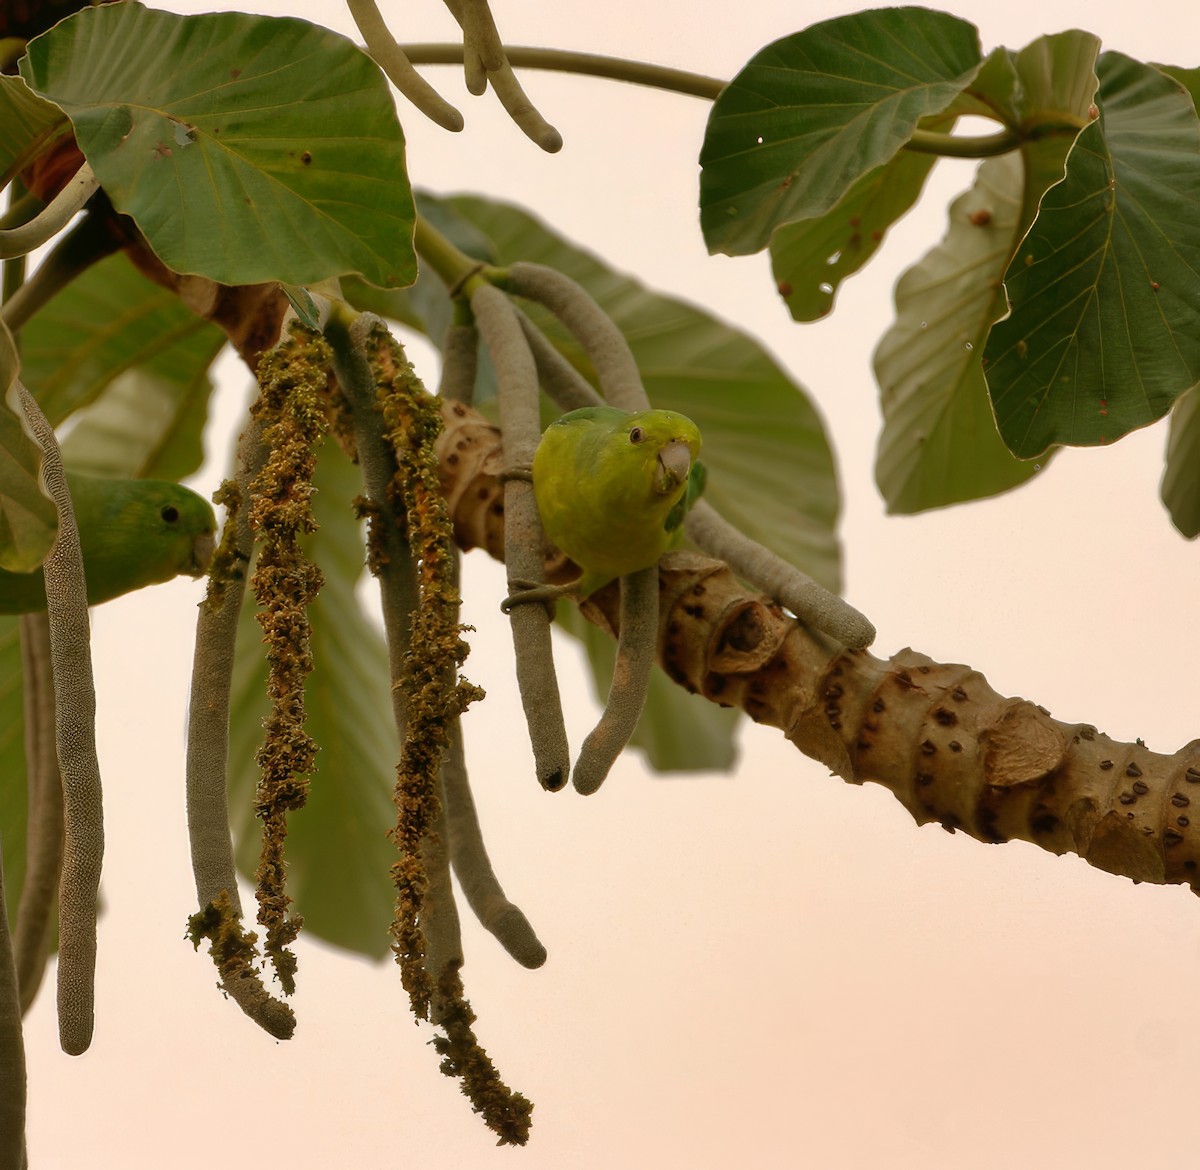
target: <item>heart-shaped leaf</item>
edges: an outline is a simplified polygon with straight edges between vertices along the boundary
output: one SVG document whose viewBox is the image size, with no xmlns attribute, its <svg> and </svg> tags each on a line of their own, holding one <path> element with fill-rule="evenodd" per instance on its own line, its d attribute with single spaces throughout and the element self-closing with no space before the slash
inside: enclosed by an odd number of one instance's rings
<svg viewBox="0 0 1200 1170">
<path fill-rule="evenodd" d="M 1099 117 L 1082 131 L 1068 157 L 1065 179 L 1045 194 L 1036 220 L 1004 275 L 1011 313 L 994 327 L 986 347 L 985 368 L 997 422 L 1009 448 L 1020 457 L 1036 457 L 1053 444 L 1102 445 L 1163 416 L 1177 396 L 1200 380 L 1200 223 L 1189 213 L 1200 185 L 1200 127 L 1191 98 L 1178 81 L 1121 54 L 1109 51 L 1099 59 Z"/>
<path fill-rule="evenodd" d="M 195 316 L 172 293 L 149 282 L 122 256 L 114 255 L 86 270 L 36 314 L 22 331 L 23 377 L 54 425 L 79 411 L 81 416 L 63 441 L 64 457 L 73 469 L 98 474 L 178 479 L 194 472 L 202 459 L 201 438 L 211 386 L 207 370 L 226 340 L 221 330 Z M 64 350 L 63 337 L 72 339 Z"/>
<path fill-rule="evenodd" d="M 1026 481 L 1039 467 L 1015 458 L 998 435 L 980 359 L 990 327 L 1007 309 L 1000 281 L 1047 188 L 1062 178 L 1065 159 L 1079 128 L 1086 125 L 1096 85 L 1094 65 L 1100 42 L 1088 33 L 1069 32 L 1039 39 L 1018 53 L 996 50 L 956 107 L 968 113 L 971 103 L 995 111 L 1014 127 L 1039 127 L 1025 138 L 1020 151 L 982 163 L 974 187 L 951 204 L 946 238 L 901 278 L 896 291 L 897 320 L 878 345 L 874 360 L 884 417 L 876 470 L 877 481 L 891 511 L 908 513 L 994 494 Z"/>
<path fill-rule="evenodd" d="M 392 288 L 410 283 L 416 271 L 411 246 L 413 210 L 405 169 L 403 138 L 386 80 L 372 61 L 347 38 L 304 21 L 227 12 L 180 16 L 129 1 L 83 9 L 31 43 L 20 70 L 32 88 L 67 111 L 81 149 L 115 207 L 133 218 L 161 260 L 175 272 L 200 274 L 230 285 L 275 280 L 302 285 L 346 273 L 358 273 L 374 284 Z"/>
<path fill-rule="evenodd" d="M 710 113 L 701 154 L 700 220 L 708 250 L 742 256 L 763 249 L 779 225 L 819 217 L 837 205 L 863 177 L 889 161 L 909 140 L 922 119 L 944 111 L 978 72 L 981 62 L 977 30 L 965 20 L 927 9 L 909 7 L 872 10 L 824 21 L 767 46 L 746 65 L 720 94 Z"/>
<path fill-rule="evenodd" d="M 21 77 L 0 75 L 0 187 L 6 186 L 16 173 L 23 169 L 48 142 L 70 128 L 67 116 L 57 105 L 33 93 Z"/>
<path fill-rule="evenodd" d="M 884 417 L 875 475 L 890 512 L 908 513 L 1001 492 L 1031 477 L 1036 467 L 1011 455 L 996 428 L 978 354 L 993 322 L 1005 309 L 999 280 L 1017 240 L 1021 214 L 1022 163 L 1016 154 L 986 161 L 980 168 L 976 184 L 950 206 L 948 235 L 922 261 L 904 274 L 896 288 L 897 319 L 876 348 L 874 363 Z"/>
</svg>

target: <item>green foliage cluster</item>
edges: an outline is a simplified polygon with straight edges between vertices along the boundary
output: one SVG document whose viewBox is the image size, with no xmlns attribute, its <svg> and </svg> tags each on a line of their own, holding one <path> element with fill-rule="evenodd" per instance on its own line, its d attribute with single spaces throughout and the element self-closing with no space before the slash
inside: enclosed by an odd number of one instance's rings
<svg viewBox="0 0 1200 1170">
<path fill-rule="evenodd" d="M 768 250 L 779 295 L 799 323 L 831 313 L 839 287 L 874 256 L 892 224 L 915 203 L 938 157 L 979 158 L 975 181 L 949 207 L 946 234 L 898 282 L 895 320 L 874 351 L 883 415 L 875 477 L 890 510 L 909 513 L 1004 492 L 1038 474 L 1061 445 L 1105 445 L 1174 411 L 1162 496 L 1178 529 L 1200 533 L 1200 416 L 1192 389 L 1200 379 L 1199 72 L 1138 62 L 1075 30 L 984 53 L 972 24 L 929 9 L 891 7 L 822 22 L 764 48 L 726 85 L 716 85 L 700 156 L 700 222 L 709 250 L 737 256 Z M 755 340 L 698 309 L 650 290 L 564 238 L 527 211 L 481 196 L 413 195 L 406 169 L 404 136 L 384 73 L 351 41 L 303 20 L 219 12 L 183 18 L 130 1 L 82 9 L 31 41 L 16 74 L 0 75 L 0 180 L 10 183 L 74 141 L 102 188 L 87 223 L 127 218 L 159 264 L 182 278 L 184 297 L 157 285 L 120 255 L 85 257 L 89 228 L 71 229 L 0 313 L 4 387 L 20 372 L 53 424 L 75 421 L 64 450 L 74 467 L 103 474 L 181 478 L 197 470 L 222 331 L 194 311 L 206 285 L 282 284 L 302 315 L 315 310 L 307 289 L 336 280 L 346 300 L 440 341 L 456 310 L 437 254 L 414 251 L 415 229 L 484 265 L 541 262 L 577 280 L 625 334 L 654 405 L 687 413 L 704 432 L 709 500 L 740 529 L 833 589 L 840 578 L 834 457 L 810 396 Z M 310 614 L 314 672 L 303 689 L 322 770 L 336 775 L 288 825 L 292 897 L 314 933 L 364 954 L 382 955 L 391 918 L 388 776 L 395 758 L 383 642 L 354 600 L 364 545 L 348 501 L 358 477 L 331 443 L 314 476 L 318 529 L 304 543 L 327 581 Z M 11 409 L 0 403 L 0 567 L 24 571 L 38 565 L 54 536 L 54 511 L 37 486 L 38 458 Z M 717 711 L 655 675 L 645 720 L 633 740 L 659 769 L 729 765 L 735 714 Z M 241 652 L 235 686 L 230 785 L 239 864 L 254 870 L 253 763 L 264 706 L 261 660 Z M 0 770 L 20 776 L 22 756 L 15 622 L 0 626 Z M 0 816 L 9 891 L 21 888 L 23 793 L 0 786 Z M 523 307 L 568 363 L 593 383 L 596 375 L 576 341 L 533 304 Z M 588 649 L 601 691 L 612 673 L 611 646 L 572 615 L 562 617 Z M 702 96 L 704 82 L 664 70 L 654 82 Z M 475 394 L 486 410 L 494 377 L 484 360 Z M 1 250 L 27 202 L 17 198 L 0 229 Z M 249 612 L 240 639 L 243 651 L 261 639 Z M 585 67 L 550 54 L 550 66 Z M 20 329 L 20 362 L 8 331 Z"/>
</svg>

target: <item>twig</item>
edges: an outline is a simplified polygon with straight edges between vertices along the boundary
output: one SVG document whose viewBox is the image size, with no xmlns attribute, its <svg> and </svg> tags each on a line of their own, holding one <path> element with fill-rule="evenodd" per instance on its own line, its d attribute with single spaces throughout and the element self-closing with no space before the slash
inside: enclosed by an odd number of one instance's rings
<svg viewBox="0 0 1200 1170">
<path fill-rule="evenodd" d="M 635 730 L 645 705 L 657 644 L 659 606 L 658 591 L 659 569 L 654 565 L 620 579 L 620 619 L 616 660 L 608 698 L 601 719 L 582 745 L 572 778 L 575 789 L 585 796 L 597 791 Z"/>
<path fill-rule="evenodd" d="M 95 216 L 89 211 L 77 225 L 64 234 L 29 278 L 9 295 L 0 309 L 0 320 L 15 334 L 46 304 L 84 271 L 120 248 L 122 242 Z"/>
<path fill-rule="evenodd" d="M 553 48 L 505 45 L 505 54 L 513 67 L 538 69 L 592 76 L 636 84 L 713 101 L 727 85 L 726 80 L 650 63 L 598 54 Z M 462 45 L 450 43 L 410 43 L 403 46 L 408 58 L 416 64 L 435 65 L 461 64 L 464 52 Z"/>
<path fill-rule="evenodd" d="M 25 758 L 28 777 L 28 800 L 25 873 L 19 900 L 13 942 L 22 1013 L 28 1010 L 40 985 L 48 956 L 48 929 L 61 873 L 64 843 L 63 791 L 55 744 L 55 706 L 50 651 L 49 621 L 46 612 L 22 614 L 19 625 L 23 672 Z"/>
<path fill-rule="evenodd" d="M 536 368 L 508 298 L 492 285 L 480 282 L 471 295 L 471 304 L 494 365 L 499 390 L 504 452 L 510 470 L 530 467 L 540 435 Z M 565 785 L 569 771 L 569 753 L 551 647 L 549 613 L 540 605 L 526 604 L 513 606 L 510 613 L 516 659 L 518 683 L 529 728 L 539 782 L 552 792 Z M 514 590 L 539 585 L 544 573 L 544 541 L 531 481 L 511 476 L 505 484 L 505 557 L 510 584 Z"/>
<path fill-rule="evenodd" d="M 42 567 L 46 588 L 56 712 L 56 744 L 63 785 L 65 844 L 59 900 L 58 1013 L 61 1048 L 71 1055 L 79 1055 L 89 1047 L 93 1033 L 97 898 L 104 846 L 102 794 L 95 740 L 95 697 L 91 666 L 86 584 L 73 508 L 54 431 L 30 393 L 18 384 L 18 396 L 27 422 L 44 452 L 42 477 L 47 493 L 55 502 L 59 516 L 58 535 Z"/>
</svg>

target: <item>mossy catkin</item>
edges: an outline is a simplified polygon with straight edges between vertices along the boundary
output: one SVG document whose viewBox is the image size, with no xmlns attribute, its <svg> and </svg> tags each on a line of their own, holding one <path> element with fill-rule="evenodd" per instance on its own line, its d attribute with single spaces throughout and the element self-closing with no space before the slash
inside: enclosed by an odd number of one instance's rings
<svg viewBox="0 0 1200 1170">
<path fill-rule="evenodd" d="M 59 892 L 58 1010 L 60 1045 L 67 1054 L 80 1055 L 89 1048 L 93 1032 L 97 902 L 104 847 L 102 791 L 95 741 L 95 697 L 91 666 L 86 586 L 82 558 L 67 481 L 54 431 L 29 392 L 18 384 L 18 398 L 27 423 L 43 451 L 42 480 L 59 513 L 58 535 L 43 565 L 47 599 L 56 714 L 56 746 L 64 793 L 64 850 Z"/>
<path fill-rule="evenodd" d="M 239 444 L 237 481 L 225 481 L 213 499 L 227 508 L 223 537 L 211 564 L 207 594 L 199 609 L 189 707 L 186 778 L 189 842 L 199 910 L 188 921 L 188 936 L 196 947 L 207 938 L 222 987 L 248 1017 L 277 1039 L 291 1038 L 296 1020 L 291 1008 L 268 993 L 257 970 L 256 935 L 244 929 L 229 824 L 227 792 L 228 737 L 235 640 L 254 540 L 244 508 L 251 481 L 258 475 L 266 454 L 257 422 L 251 420 Z"/>
<path fill-rule="evenodd" d="M 537 378 L 532 356 L 507 297 L 489 284 L 480 284 L 470 297 L 480 332 L 495 368 L 499 393 L 504 455 L 510 470 L 529 469 L 540 437 Z M 538 781 L 550 791 L 563 787 L 569 775 L 570 759 L 551 647 L 549 615 L 541 605 L 515 605 L 510 612 L 519 688 L 530 734 Z M 513 589 L 538 584 L 543 576 L 545 545 L 531 481 L 511 475 L 505 483 L 504 502 L 505 530 L 505 562 Z"/>
<path fill-rule="evenodd" d="M 380 320 L 363 314 L 349 327 L 349 352 L 338 363 L 364 466 L 382 466 L 376 457 L 381 439 L 390 448 L 395 471 L 389 484 L 379 485 L 374 472 L 364 475 L 373 525 L 401 525 L 417 572 L 417 602 L 403 646 L 403 672 L 394 684 L 402 747 L 395 794 L 397 821 L 391 835 L 401 856 L 392 868 L 398 906 L 392 931 L 396 958 L 415 1013 L 438 1024 L 447 1034 L 433 1039 L 445 1074 L 461 1078 L 462 1090 L 502 1143 L 524 1144 L 528 1140 L 531 1103 L 505 1085 L 471 1028 L 474 1018 L 460 979 L 461 948 L 448 864 L 449 829 L 443 814 L 441 770 L 450 731 L 467 705 L 483 693 L 457 674 L 467 652 L 458 618 L 459 596 L 452 528 L 441 488 L 436 443 L 442 428 L 439 403 L 425 392 L 401 348 Z M 369 538 L 378 547 L 382 532 Z"/>
<path fill-rule="evenodd" d="M 324 394 L 332 355 L 324 339 L 294 322 L 289 337 L 263 356 L 258 369 L 260 395 L 251 412 L 260 424 L 268 456 L 251 485 L 248 521 L 260 544 L 252 584 L 260 609 L 256 617 L 263 629 L 268 669 L 267 690 L 272 705 L 265 722 L 265 738 L 256 756 L 260 777 L 255 798 L 256 814 L 263 823 L 262 847 L 257 872 L 258 920 L 265 930 L 264 947 L 286 994 L 293 994 L 296 957 L 289 947 L 301 928 L 302 919 L 288 913 L 284 851 L 288 815 L 306 803 L 310 775 L 315 768 L 316 744 L 305 731 L 304 684 L 312 667 L 307 610 L 322 584 L 321 570 L 304 555 L 300 537 L 316 529 L 311 503 L 315 450 L 326 433 Z"/>
</svg>

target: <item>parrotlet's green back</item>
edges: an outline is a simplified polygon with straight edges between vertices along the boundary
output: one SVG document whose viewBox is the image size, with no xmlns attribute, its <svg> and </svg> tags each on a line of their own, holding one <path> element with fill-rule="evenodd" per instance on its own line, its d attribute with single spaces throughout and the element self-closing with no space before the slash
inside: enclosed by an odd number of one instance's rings
<svg viewBox="0 0 1200 1170">
<path fill-rule="evenodd" d="M 546 537 L 580 566 L 583 575 L 566 590 L 585 598 L 609 580 L 653 566 L 664 552 L 680 543 L 684 514 L 697 493 L 702 468 L 695 462 L 702 446 L 698 426 L 682 414 L 658 409 L 633 413 L 601 405 L 570 411 L 546 428 L 533 460 L 533 487 Z"/>
<path fill-rule="evenodd" d="M 164 582 L 184 573 L 199 577 L 208 566 L 214 547 L 215 519 L 212 507 L 199 495 L 180 485 L 166 481 L 110 479 L 67 473 L 83 553 L 89 604 L 97 604 L 147 585 Z M 0 613 L 31 612 L 47 608 L 41 569 L 27 574 L 0 570 Z"/>
</svg>

